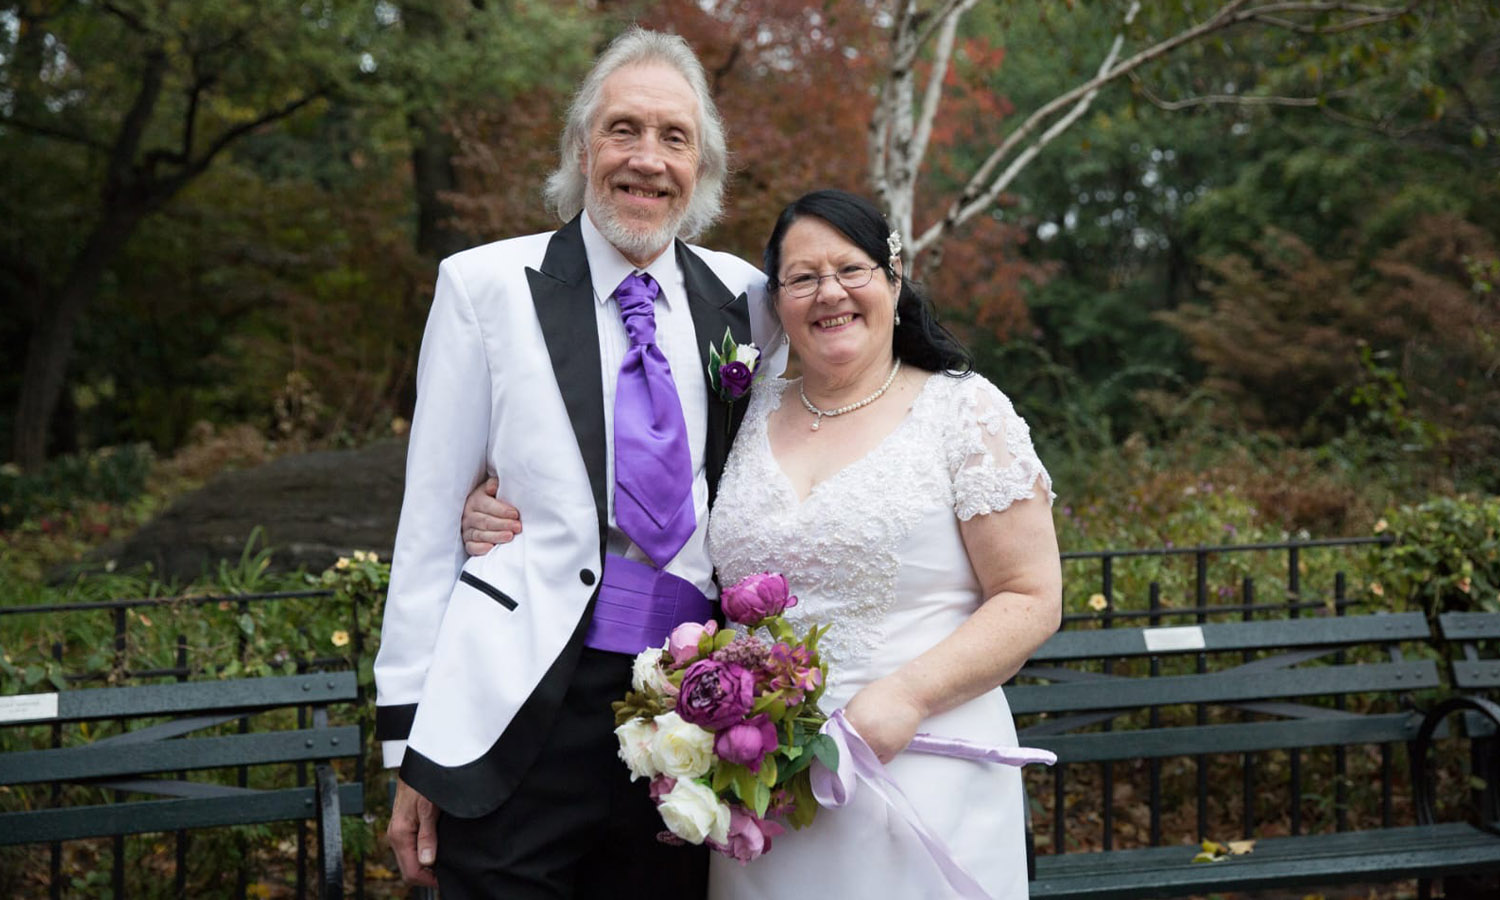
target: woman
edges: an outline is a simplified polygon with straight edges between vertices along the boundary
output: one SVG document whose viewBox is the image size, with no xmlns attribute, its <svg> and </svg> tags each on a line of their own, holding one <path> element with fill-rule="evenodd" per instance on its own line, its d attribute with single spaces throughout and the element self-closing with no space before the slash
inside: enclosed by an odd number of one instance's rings
<svg viewBox="0 0 1500 900">
<path fill-rule="evenodd" d="M 824 711 L 840 708 L 951 855 L 993 898 L 1027 896 L 1021 774 L 1009 766 L 902 752 L 917 731 L 1004 747 L 1018 742 L 1001 686 L 1057 627 L 1060 611 L 1060 567 L 1050 512 L 1050 479 L 1033 450 L 1026 426 L 1002 392 L 970 370 L 969 354 L 936 322 L 929 304 L 903 279 L 898 238 L 873 204 L 843 191 L 818 191 L 802 197 L 782 211 L 764 254 L 770 294 L 803 375 L 800 380 L 771 379 L 756 385 L 726 468 L 710 520 L 709 547 L 723 585 L 760 571 L 783 572 L 801 601 L 786 613 L 797 624 L 833 623 L 819 647 L 830 671 Z M 779 839 L 768 857 L 745 866 L 713 856 L 709 895 L 717 900 L 952 896 L 943 874 L 874 792 L 862 791 L 846 807 L 821 812 L 812 826 Z"/>
</svg>

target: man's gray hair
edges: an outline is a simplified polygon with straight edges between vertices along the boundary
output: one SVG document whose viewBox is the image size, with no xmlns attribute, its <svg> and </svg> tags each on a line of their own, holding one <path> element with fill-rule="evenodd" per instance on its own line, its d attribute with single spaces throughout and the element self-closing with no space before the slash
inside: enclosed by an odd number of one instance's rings
<svg viewBox="0 0 1500 900">
<path fill-rule="evenodd" d="M 662 63 L 679 71 L 697 96 L 700 155 L 696 184 L 677 236 L 690 241 L 708 228 L 721 215 L 729 155 L 722 120 L 712 99 L 703 65 L 683 37 L 631 27 L 615 39 L 597 60 L 572 100 L 560 141 L 560 166 L 547 178 L 545 199 L 564 221 L 569 221 L 584 208 L 587 178 L 579 166 L 585 152 L 588 133 L 600 101 L 603 83 L 611 74 L 626 66 L 647 63 Z"/>
</svg>

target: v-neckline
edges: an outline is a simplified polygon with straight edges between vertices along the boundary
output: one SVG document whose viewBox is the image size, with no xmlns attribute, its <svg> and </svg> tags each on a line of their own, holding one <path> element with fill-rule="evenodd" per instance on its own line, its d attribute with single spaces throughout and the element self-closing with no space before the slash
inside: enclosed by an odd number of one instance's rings
<svg viewBox="0 0 1500 900">
<path fill-rule="evenodd" d="M 774 452 L 769 439 L 769 420 L 772 413 L 779 409 L 792 381 L 783 379 L 773 406 L 769 407 L 761 417 L 759 424 L 761 448 L 784 489 L 794 499 L 794 509 L 799 510 L 826 486 L 842 478 L 846 473 L 876 456 L 913 420 L 918 404 L 923 402 L 934 380 L 943 373 L 934 372 L 929 374 L 912 400 L 908 410 L 901 420 L 866 452 L 823 479 L 813 483 L 805 496 L 799 496 L 796 488 Z"/>
</svg>

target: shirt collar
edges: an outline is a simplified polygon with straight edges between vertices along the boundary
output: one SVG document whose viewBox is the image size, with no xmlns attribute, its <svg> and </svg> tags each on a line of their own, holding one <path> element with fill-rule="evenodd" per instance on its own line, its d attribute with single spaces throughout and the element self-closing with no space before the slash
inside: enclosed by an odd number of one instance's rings
<svg viewBox="0 0 1500 900">
<path fill-rule="evenodd" d="M 670 308 L 674 299 L 670 287 L 678 282 L 675 241 L 643 269 L 638 269 L 605 238 L 591 220 L 586 210 L 582 215 L 582 233 L 595 299 L 600 304 L 607 302 L 615 290 L 628 275 L 640 271 L 649 274 L 663 287 L 659 299 Z"/>
</svg>

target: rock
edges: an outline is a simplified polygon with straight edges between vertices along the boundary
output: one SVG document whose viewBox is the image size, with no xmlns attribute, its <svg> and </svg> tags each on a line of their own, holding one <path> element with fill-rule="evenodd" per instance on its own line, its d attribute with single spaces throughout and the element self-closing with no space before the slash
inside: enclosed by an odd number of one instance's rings
<svg viewBox="0 0 1500 900">
<path fill-rule="evenodd" d="M 272 566 L 288 571 L 301 567 L 317 572 L 355 550 L 374 550 L 384 559 L 390 559 L 402 497 L 406 439 L 389 439 L 354 450 L 321 451 L 282 457 L 260 467 L 221 473 L 199 490 L 180 498 L 128 538 L 101 547 L 90 554 L 84 568 L 95 571 L 113 560 L 118 572 L 149 564 L 162 580 L 189 581 L 216 567 L 221 559 L 238 560 L 257 526 L 264 529 L 258 547 L 273 548 Z"/>
</svg>

